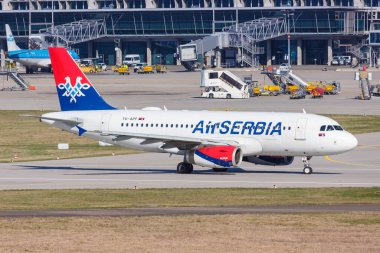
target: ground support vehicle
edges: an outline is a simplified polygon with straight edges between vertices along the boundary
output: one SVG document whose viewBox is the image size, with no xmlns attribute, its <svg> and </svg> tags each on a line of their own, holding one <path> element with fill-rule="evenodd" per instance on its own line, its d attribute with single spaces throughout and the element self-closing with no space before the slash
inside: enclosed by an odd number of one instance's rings
<svg viewBox="0 0 380 253">
<path fill-rule="evenodd" d="M 154 72 L 154 67 L 152 66 L 141 66 L 137 71 L 138 74 L 153 74 Z"/>
<path fill-rule="evenodd" d="M 375 85 L 372 89 L 371 94 L 372 92 L 372 96 L 380 96 L 380 85 Z"/>
<path fill-rule="evenodd" d="M 298 91 L 293 91 L 291 94 L 290 99 L 305 99 L 306 95 L 306 92 L 302 90 L 296 90 Z"/>
<path fill-rule="evenodd" d="M 311 91 L 312 98 L 323 98 L 324 92 L 322 88 L 320 87 L 318 87 Z"/>
<path fill-rule="evenodd" d="M 292 94 L 294 92 L 299 91 L 299 87 L 296 85 L 291 83 L 287 83 L 285 90 L 285 94 Z"/>
<path fill-rule="evenodd" d="M 96 70 L 95 66 L 91 65 L 86 65 L 88 66 L 80 66 L 81 71 L 85 73 L 95 73 L 96 71 Z"/>
<path fill-rule="evenodd" d="M 233 74 L 229 71 L 220 71 L 206 70 L 202 70 L 201 74 L 201 78 L 200 87 L 204 88 L 201 94 L 202 97 L 209 98 L 225 98 L 229 99 L 234 98 L 244 99 L 250 97 L 250 95 L 248 87 L 249 85 L 241 80 L 240 78 Z"/>
<path fill-rule="evenodd" d="M 329 95 L 334 95 L 338 94 L 338 88 L 336 84 L 334 83 L 325 83 L 321 85 L 322 89 L 324 90 L 324 94 Z"/>
<path fill-rule="evenodd" d="M 166 66 L 161 64 L 157 64 L 155 67 L 156 71 L 156 73 L 166 73 L 167 71 L 167 70 Z"/>
<path fill-rule="evenodd" d="M 130 75 L 129 71 L 129 67 L 126 65 L 122 65 L 124 66 L 119 66 L 121 67 L 117 68 L 117 72 L 121 75 Z"/>
</svg>

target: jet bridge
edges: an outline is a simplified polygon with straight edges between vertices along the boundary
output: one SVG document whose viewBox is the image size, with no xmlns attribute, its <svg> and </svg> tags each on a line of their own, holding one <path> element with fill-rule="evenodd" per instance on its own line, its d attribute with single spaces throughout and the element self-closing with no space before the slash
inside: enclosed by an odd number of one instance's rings
<svg viewBox="0 0 380 253">
<path fill-rule="evenodd" d="M 249 66 L 256 66 L 258 63 L 257 56 L 264 53 L 264 48 L 258 46 L 258 43 L 267 40 L 279 37 L 286 35 L 288 29 L 286 19 L 282 18 L 262 18 L 250 21 L 222 28 L 222 32 L 216 33 L 180 46 L 178 48 L 178 55 L 181 62 L 188 70 L 194 70 L 194 64 L 197 60 L 199 55 L 203 55 L 207 52 L 217 49 L 229 48 L 232 47 L 241 49 L 241 55 L 242 63 Z"/>
<path fill-rule="evenodd" d="M 57 42 L 66 45 L 64 46 L 69 46 L 75 44 L 89 41 L 101 38 L 107 36 L 106 22 L 104 19 L 94 20 L 88 20 L 84 19 L 84 20 L 77 21 L 65 24 L 49 27 L 51 28 L 43 29 L 39 30 L 40 34 L 46 34 L 57 40 Z"/>
</svg>

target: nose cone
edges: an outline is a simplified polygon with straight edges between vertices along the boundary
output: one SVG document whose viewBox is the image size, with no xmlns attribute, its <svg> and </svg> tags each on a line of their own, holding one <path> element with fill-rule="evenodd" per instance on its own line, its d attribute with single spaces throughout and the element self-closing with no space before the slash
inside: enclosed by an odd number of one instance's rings
<svg viewBox="0 0 380 253">
<path fill-rule="evenodd" d="M 353 149 L 358 146 L 358 141 L 355 136 L 350 133 L 347 133 L 347 135 L 344 141 L 345 145 L 344 144 L 345 148 L 345 151 L 348 151 Z"/>
</svg>

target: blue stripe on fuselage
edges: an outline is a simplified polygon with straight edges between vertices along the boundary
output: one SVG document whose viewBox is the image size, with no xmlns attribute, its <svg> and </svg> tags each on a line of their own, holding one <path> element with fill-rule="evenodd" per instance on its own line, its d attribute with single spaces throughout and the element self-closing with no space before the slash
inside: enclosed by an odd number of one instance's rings
<svg viewBox="0 0 380 253">
<path fill-rule="evenodd" d="M 26 50 L 21 49 L 23 50 L 19 50 L 9 51 L 8 53 L 8 57 L 11 59 L 50 59 L 50 57 L 48 51 L 48 50 Z M 79 59 L 79 57 L 74 51 L 68 50 L 69 54 L 74 58 L 72 59 Z"/>
</svg>

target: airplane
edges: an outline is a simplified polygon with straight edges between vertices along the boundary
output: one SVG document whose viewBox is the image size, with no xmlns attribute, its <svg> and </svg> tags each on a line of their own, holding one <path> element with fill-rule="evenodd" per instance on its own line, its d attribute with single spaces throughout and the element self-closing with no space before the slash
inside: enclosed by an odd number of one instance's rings
<svg viewBox="0 0 380 253">
<path fill-rule="evenodd" d="M 357 139 L 350 133 L 346 131 L 335 121 L 327 117 L 307 113 L 265 112 L 209 111 L 170 110 L 153 107 L 149 107 L 139 110 L 118 109 L 108 104 L 101 96 L 64 48 L 49 48 L 52 65 L 61 111 L 47 113 L 37 117 L 43 122 L 72 133 L 115 145 L 152 152 L 168 153 L 183 156 L 183 161 L 177 165 L 177 172 L 181 174 L 188 174 L 193 172 L 193 165 L 212 168 L 216 172 L 223 172 L 232 167 L 238 167 L 243 162 L 272 166 L 289 165 L 294 161 L 294 157 L 301 157 L 304 164 L 303 173 L 309 174 L 313 172 L 310 162 L 311 157 L 339 154 L 354 149 L 358 143 Z"/>
<path fill-rule="evenodd" d="M 20 49 L 17 45 L 14 38 L 9 25 L 5 24 L 6 31 L 7 45 L 8 50 L 7 54 L 8 58 L 20 63 L 26 67 L 26 73 L 31 74 L 38 68 L 45 68 L 51 71 L 51 62 L 49 54 L 47 49 L 30 50 L 28 49 Z M 75 51 L 69 51 L 70 55 L 75 59 L 79 59 L 79 57 Z"/>
</svg>

